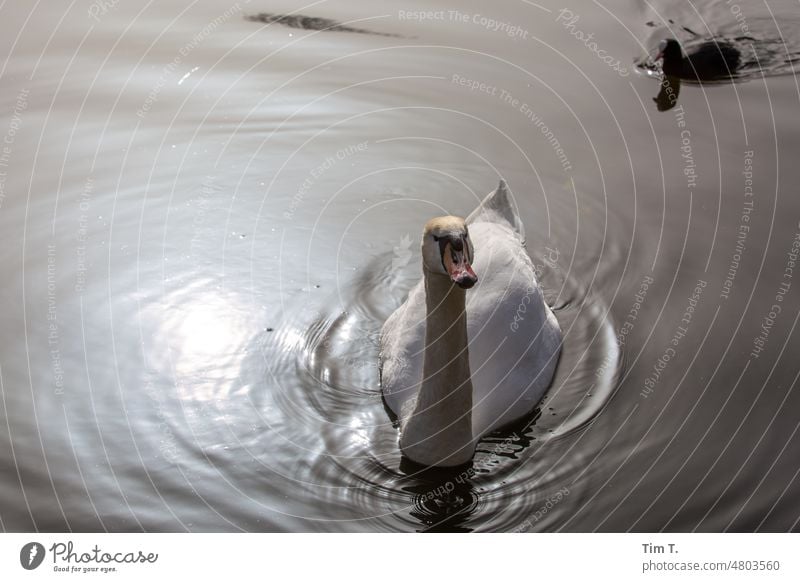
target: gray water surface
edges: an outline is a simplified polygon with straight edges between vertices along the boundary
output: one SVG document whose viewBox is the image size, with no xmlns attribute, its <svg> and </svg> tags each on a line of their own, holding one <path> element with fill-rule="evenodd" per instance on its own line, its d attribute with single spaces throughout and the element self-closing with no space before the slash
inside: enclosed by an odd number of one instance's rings
<svg viewBox="0 0 800 582">
<path fill-rule="evenodd" d="M 796 263 L 800 238 L 800 90 L 795 72 L 800 8 L 790 1 L 748 4 L 735 13 L 727 2 L 622 2 L 388 3 L 164 2 L 109 2 L 3 6 L 0 178 L 0 346 L 0 527 L 7 531 L 797 531 L 800 518 L 798 410 L 800 272 Z M 535 415 L 483 441 L 470 469 L 420 472 L 401 463 L 396 427 L 380 400 L 377 332 L 420 275 L 419 236 L 426 219 L 444 213 L 467 215 L 501 177 L 507 180 L 525 223 L 528 248 L 566 337 L 555 382 Z M 660 84 L 638 66 L 667 34 L 680 38 L 732 37 L 766 59 L 733 83 L 683 86 L 674 108 L 660 113 L 653 101 Z M 254 14 L 306 15 L 292 26 Z"/>
</svg>

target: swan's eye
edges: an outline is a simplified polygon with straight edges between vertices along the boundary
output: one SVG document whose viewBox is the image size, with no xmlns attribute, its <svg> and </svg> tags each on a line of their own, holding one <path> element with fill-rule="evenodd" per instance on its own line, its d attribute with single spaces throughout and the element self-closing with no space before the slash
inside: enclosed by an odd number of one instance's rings
<svg viewBox="0 0 800 582">
<path fill-rule="evenodd" d="M 439 237 L 435 235 L 433 235 L 433 238 L 435 242 L 438 242 L 440 237 Z"/>
</svg>

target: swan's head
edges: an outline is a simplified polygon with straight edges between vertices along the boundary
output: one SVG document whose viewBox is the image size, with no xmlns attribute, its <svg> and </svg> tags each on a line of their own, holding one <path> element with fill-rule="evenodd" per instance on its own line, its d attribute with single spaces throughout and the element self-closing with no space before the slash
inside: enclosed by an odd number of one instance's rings
<svg viewBox="0 0 800 582">
<path fill-rule="evenodd" d="M 456 284 L 465 289 L 470 288 L 477 282 L 478 278 L 471 266 L 474 254 L 474 250 L 464 218 L 446 216 L 432 219 L 425 225 L 422 242 L 423 267 L 430 273 L 447 276 Z"/>
</svg>

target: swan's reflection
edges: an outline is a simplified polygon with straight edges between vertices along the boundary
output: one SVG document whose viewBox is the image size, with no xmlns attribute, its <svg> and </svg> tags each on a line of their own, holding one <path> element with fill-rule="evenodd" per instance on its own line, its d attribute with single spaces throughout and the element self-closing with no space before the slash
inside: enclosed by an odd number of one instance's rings
<svg viewBox="0 0 800 582">
<path fill-rule="evenodd" d="M 479 497 L 470 480 L 475 473 L 470 463 L 458 467 L 448 468 L 425 467 L 403 457 L 399 469 L 407 475 L 411 483 L 401 488 L 414 495 L 413 503 L 414 507 L 410 514 L 421 523 L 425 532 L 469 532 L 473 530 L 465 525 L 477 508 Z"/>
</svg>

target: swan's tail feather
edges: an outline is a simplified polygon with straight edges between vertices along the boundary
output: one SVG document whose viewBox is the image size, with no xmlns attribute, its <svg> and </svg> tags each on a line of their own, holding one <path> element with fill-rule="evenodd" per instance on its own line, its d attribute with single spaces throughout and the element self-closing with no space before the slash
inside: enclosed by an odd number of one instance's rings
<svg viewBox="0 0 800 582">
<path fill-rule="evenodd" d="M 471 214 L 466 219 L 466 223 L 481 222 L 494 222 L 505 223 L 516 232 L 519 234 L 520 238 L 524 241 L 525 237 L 522 221 L 514 205 L 507 185 L 505 180 L 501 179 L 496 190 L 489 194 Z"/>
</svg>

